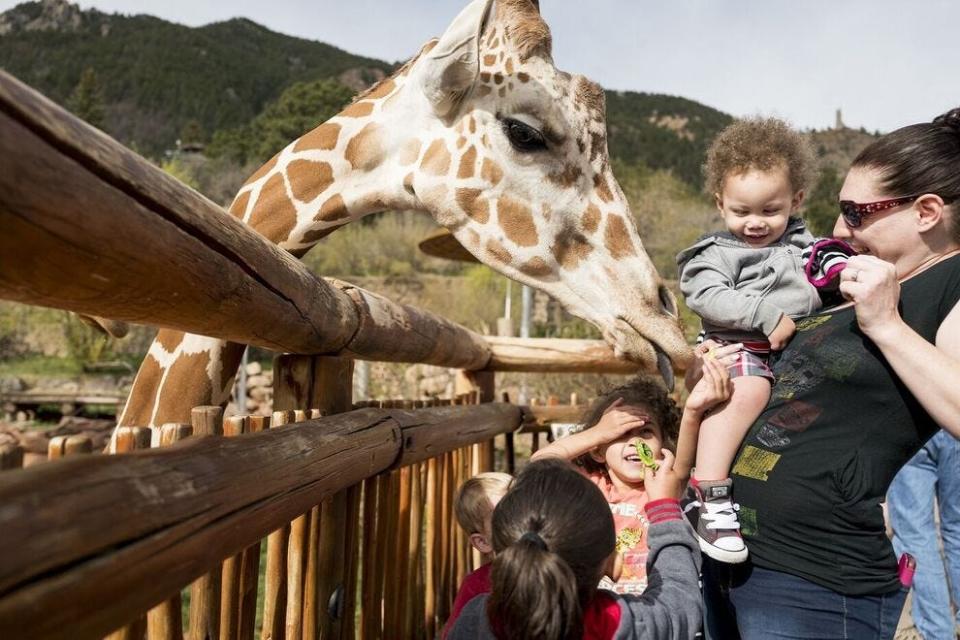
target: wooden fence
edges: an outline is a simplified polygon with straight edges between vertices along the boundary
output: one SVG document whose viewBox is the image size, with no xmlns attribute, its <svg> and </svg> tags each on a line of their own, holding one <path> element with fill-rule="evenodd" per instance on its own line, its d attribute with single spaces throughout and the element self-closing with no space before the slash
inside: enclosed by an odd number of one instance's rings
<svg viewBox="0 0 960 640">
<path fill-rule="evenodd" d="M 467 476 L 495 467 L 493 438 L 504 435 L 502 467 L 512 467 L 512 433 L 521 427 L 521 409 L 495 400 L 494 370 L 632 372 L 638 365 L 617 360 L 600 341 L 489 339 L 428 312 L 395 303 L 342 282 L 324 280 L 199 195 L 0 71 L 0 286 L 2 298 L 177 329 L 304 355 L 279 355 L 274 370 L 273 420 L 248 415 L 222 419 L 219 407 L 196 407 L 191 425 L 164 424 L 160 448 L 151 451 L 144 427 L 124 427 L 118 438 L 118 456 L 91 456 L 82 438 L 52 440 L 53 463 L 0 474 L 0 637 L 51 638 L 179 639 L 187 628 L 190 639 L 434 638 L 438 634 L 460 580 L 477 562 L 452 515 L 453 491 Z M 350 389 L 353 358 L 437 364 L 460 369 L 457 397 L 438 407 L 412 401 L 355 408 Z M 19 467 L 17 448 L 0 448 L 0 469 Z M 181 618 L 181 588 L 190 584 L 188 619 Z M 263 600 L 260 626 L 254 625 L 258 596 Z"/>
</svg>

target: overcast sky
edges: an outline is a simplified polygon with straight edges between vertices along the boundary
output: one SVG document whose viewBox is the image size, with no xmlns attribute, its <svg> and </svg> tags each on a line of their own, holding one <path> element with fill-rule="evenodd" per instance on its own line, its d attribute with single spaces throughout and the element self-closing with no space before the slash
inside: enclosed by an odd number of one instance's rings
<svg viewBox="0 0 960 640">
<path fill-rule="evenodd" d="M 672 94 L 687 97 L 737 116 L 759 114 L 781 116 L 804 128 L 832 127 L 836 108 L 841 108 L 847 126 L 887 131 L 906 124 L 923 121 L 960 104 L 960 0 L 682 0 L 541 0 L 542 12 L 554 34 L 554 58 L 559 68 L 587 75 L 608 88 Z M 192 26 L 243 16 L 280 32 L 329 43 L 355 53 L 392 61 L 408 59 L 428 37 L 439 35 L 467 0 L 230 0 L 83 0 L 78 4 L 110 13 L 145 13 Z M 0 12 L 19 3 L 11 0 L 0 0 Z"/>
</svg>

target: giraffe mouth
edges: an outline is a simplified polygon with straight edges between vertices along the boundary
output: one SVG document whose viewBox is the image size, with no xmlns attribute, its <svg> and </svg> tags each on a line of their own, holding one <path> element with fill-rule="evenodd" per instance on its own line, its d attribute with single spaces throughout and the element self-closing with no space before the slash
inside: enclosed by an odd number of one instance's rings
<svg viewBox="0 0 960 640">
<path fill-rule="evenodd" d="M 675 379 L 672 362 L 670 358 L 657 343 L 651 343 L 656 354 L 657 368 L 660 375 L 663 379 L 668 390 L 672 392 L 675 386 Z"/>
<path fill-rule="evenodd" d="M 626 318 L 621 316 L 617 319 L 632 331 L 630 332 L 638 337 L 651 348 L 654 353 L 657 371 L 664 382 L 669 391 L 673 391 L 675 386 L 675 378 L 672 359 L 663 347 L 656 341 L 640 330 L 631 322 Z"/>
</svg>

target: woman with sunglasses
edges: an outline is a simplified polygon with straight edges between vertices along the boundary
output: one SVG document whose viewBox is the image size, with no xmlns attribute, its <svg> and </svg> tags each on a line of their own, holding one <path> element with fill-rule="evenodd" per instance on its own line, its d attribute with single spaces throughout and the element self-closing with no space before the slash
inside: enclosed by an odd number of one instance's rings
<svg viewBox="0 0 960 640">
<path fill-rule="evenodd" d="M 899 578 L 897 560 L 886 537 L 880 504 L 895 474 L 941 427 L 960 437 L 960 149 L 960 108 L 927 123 L 908 126 L 877 139 L 855 159 L 841 190 L 841 213 L 833 233 L 857 250 L 841 273 L 840 291 L 847 302 L 797 321 L 794 339 L 770 364 L 776 379 L 770 400 L 739 449 L 732 471 L 742 533 L 750 552 L 750 562 L 738 566 L 705 562 L 704 579 L 708 633 L 712 640 L 786 638 L 893 638 L 906 593 Z M 725 356 L 729 346 L 714 351 Z"/>
</svg>

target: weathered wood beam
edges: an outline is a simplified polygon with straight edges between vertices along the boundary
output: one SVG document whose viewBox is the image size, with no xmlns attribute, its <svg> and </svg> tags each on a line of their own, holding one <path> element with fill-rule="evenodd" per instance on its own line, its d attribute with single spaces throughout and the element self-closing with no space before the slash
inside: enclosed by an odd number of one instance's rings
<svg viewBox="0 0 960 640">
<path fill-rule="evenodd" d="M 492 356 L 486 368 L 495 371 L 533 372 L 544 373 L 603 373 L 634 374 L 644 371 L 656 373 L 655 363 L 647 367 L 628 360 L 617 358 L 610 347 L 601 340 L 495 337 L 489 336 L 485 338 L 492 351 Z"/>
<path fill-rule="evenodd" d="M 404 461 L 423 458 L 490 435 L 516 429 L 520 423 L 520 409 L 509 404 L 426 409 L 414 412 L 366 409 L 231 438 L 213 437 L 190 439 L 170 447 L 115 456 L 81 456 L 0 476 L 0 530 L 5 545 L 18 552 L 0 554 L 0 637 L 59 638 L 98 638 L 128 622 L 131 612 L 144 611 L 174 594 L 179 588 L 334 493 Z"/>
<path fill-rule="evenodd" d="M 460 368 L 481 368 L 489 358 L 489 350 L 477 334 L 428 312 L 397 304 L 347 285 L 334 286 L 310 272 L 304 265 L 199 194 L 100 132 L 0 70 L 0 262 L 0 298 L 185 331 L 286 352 L 336 355 L 340 352 L 362 358 L 393 361 L 414 361 Z M 420 336 L 412 340 L 404 334 L 411 332 Z"/>
</svg>

